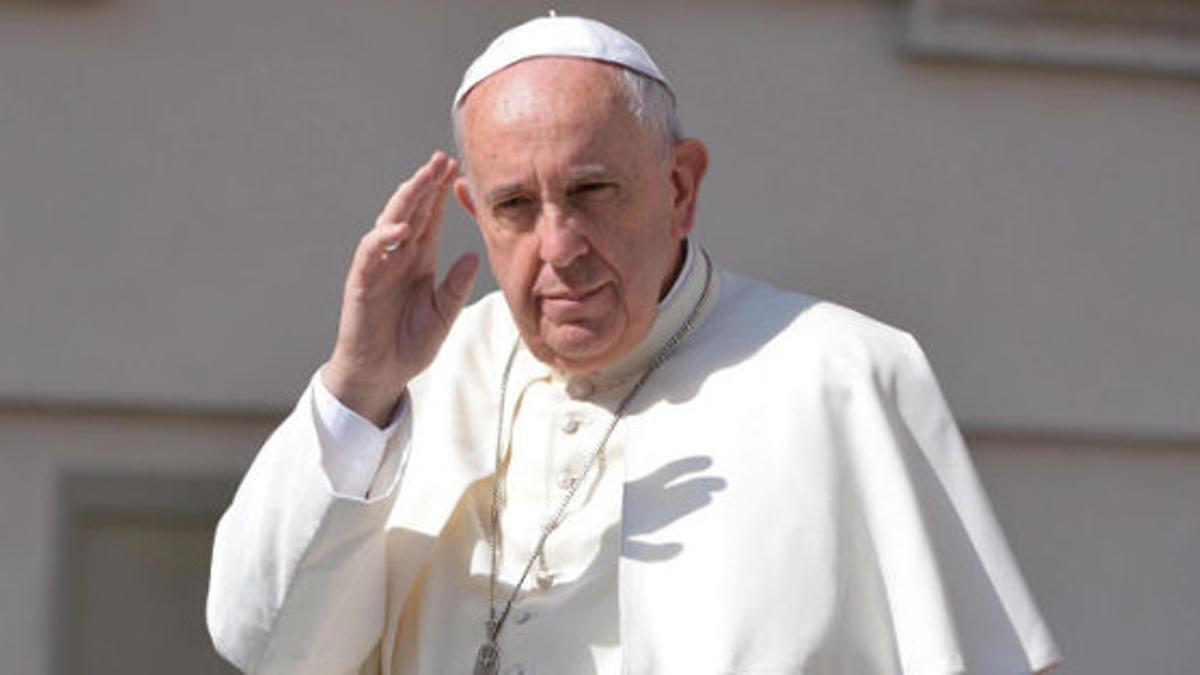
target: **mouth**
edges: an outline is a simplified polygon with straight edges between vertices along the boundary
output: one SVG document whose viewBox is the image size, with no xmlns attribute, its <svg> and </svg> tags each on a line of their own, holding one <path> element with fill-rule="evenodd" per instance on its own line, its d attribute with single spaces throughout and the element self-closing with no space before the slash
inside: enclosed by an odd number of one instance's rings
<svg viewBox="0 0 1200 675">
<path fill-rule="evenodd" d="M 598 298 L 608 284 L 602 284 L 591 289 L 576 291 L 569 290 L 549 292 L 540 294 L 540 300 L 544 310 L 549 310 L 554 313 L 568 312 L 575 309 L 584 307 L 590 302 Z"/>
</svg>

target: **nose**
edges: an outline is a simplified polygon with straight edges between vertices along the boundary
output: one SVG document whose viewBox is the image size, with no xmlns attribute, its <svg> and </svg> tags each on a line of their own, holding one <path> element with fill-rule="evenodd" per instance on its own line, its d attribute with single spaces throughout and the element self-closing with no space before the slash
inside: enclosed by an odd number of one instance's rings
<svg viewBox="0 0 1200 675">
<path fill-rule="evenodd" d="M 588 251 L 588 243 L 585 237 L 580 233 L 578 225 L 573 215 L 556 204 L 546 204 L 541 210 L 538 223 L 539 245 L 539 254 L 542 260 L 556 268 L 566 268 Z"/>
</svg>

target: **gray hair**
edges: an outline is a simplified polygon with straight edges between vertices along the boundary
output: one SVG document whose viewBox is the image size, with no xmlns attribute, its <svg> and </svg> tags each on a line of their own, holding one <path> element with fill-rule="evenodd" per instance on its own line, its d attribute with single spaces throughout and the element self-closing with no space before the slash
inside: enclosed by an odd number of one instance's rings
<svg viewBox="0 0 1200 675">
<path fill-rule="evenodd" d="M 622 66 L 615 66 L 617 79 L 632 114 L 644 128 L 650 132 L 658 142 L 660 159 L 665 162 L 670 158 L 672 150 L 684 137 L 676 110 L 675 99 L 665 84 L 658 80 Z M 458 154 L 465 166 L 462 120 L 462 108 L 470 94 L 466 94 L 452 112 L 453 135 Z"/>
</svg>

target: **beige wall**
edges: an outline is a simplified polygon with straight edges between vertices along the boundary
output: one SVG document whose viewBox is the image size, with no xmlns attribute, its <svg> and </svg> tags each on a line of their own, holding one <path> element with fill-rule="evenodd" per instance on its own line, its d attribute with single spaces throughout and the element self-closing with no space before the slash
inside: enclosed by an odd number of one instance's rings
<svg viewBox="0 0 1200 675">
<path fill-rule="evenodd" d="M 1200 434 L 1195 335 L 1200 332 L 1200 190 L 1200 89 L 1194 80 L 1062 70 L 905 61 L 895 49 L 898 8 L 886 3 L 606 3 L 606 16 L 647 40 L 677 84 L 686 127 L 711 144 L 714 164 L 703 196 L 699 235 L 729 267 L 852 304 L 917 333 L 927 343 L 958 411 L 967 422 L 984 426 Z M 445 110 L 459 72 L 497 27 L 534 13 L 543 3 L 507 3 L 463 11 L 441 3 L 111 2 L 0 4 L 0 304 L 9 318 L 0 325 L 0 393 L 2 397 L 279 406 L 289 398 L 330 344 L 342 269 L 354 241 L 404 172 L 448 139 Z M 455 208 L 446 248 L 478 246 L 471 227 Z"/>
<path fill-rule="evenodd" d="M 914 331 L 923 341 L 965 426 L 975 432 L 981 469 L 1034 586 L 1078 673 L 1184 672 L 1200 655 L 1186 631 L 1200 624 L 1200 586 L 1190 571 L 1200 559 L 1200 349 L 1200 189 L 1200 85 L 1188 78 L 905 60 L 895 47 L 900 7 L 886 2 L 677 2 L 603 4 L 603 17 L 645 40 L 678 87 L 685 128 L 709 142 L 714 161 L 702 198 L 699 238 L 732 269 L 837 300 Z M 449 139 L 445 111 L 459 72 L 498 28 L 543 11 L 544 3 L 219 2 L 0 2 L 0 402 L 0 626 L 0 671 L 48 673 L 55 628 L 56 478 L 64 469 L 84 465 L 188 475 L 237 472 L 321 359 L 332 338 L 341 274 L 354 241 L 403 173 Z M 480 248 L 473 229 L 455 209 L 443 248 Z"/>
<path fill-rule="evenodd" d="M 1161 443 L 980 433 L 970 440 L 980 473 L 1028 581 L 1068 660 L 1061 673 L 1111 675 L 1139 673 L 1183 675 L 1195 672 L 1200 650 L 1195 640 L 1200 621 L 1200 517 L 1200 443 Z"/>
<path fill-rule="evenodd" d="M 85 611 L 88 604 L 62 595 L 69 590 L 89 598 L 87 571 L 79 568 L 72 555 L 85 555 L 87 540 L 74 542 L 74 550 L 68 553 L 63 531 L 65 523 L 63 483 L 65 476 L 139 478 L 151 483 L 183 484 L 240 475 L 269 430 L 270 421 L 257 416 L 151 414 L 123 411 L 67 412 L 17 408 L 0 412 L 0 672 L 33 675 L 55 672 L 130 673 L 135 671 L 52 669 L 63 660 L 64 624 L 77 624 L 86 617 L 63 618 L 61 611 Z M 80 511 L 80 515 L 147 515 L 138 505 L 140 494 L 125 493 L 105 507 Z M 144 572 L 160 568 L 151 559 L 144 569 L 128 569 L 124 577 L 131 599 L 143 591 Z M 141 638 L 148 645 L 182 637 L 170 634 L 171 623 L 151 627 Z M 200 628 L 201 606 L 178 607 L 184 624 Z M 176 579 L 184 598 L 192 597 L 186 591 L 204 585 L 204 579 Z M 122 612 L 109 617 L 111 621 L 146 628 L 137 618 Z M 185 540 L 182 547 L 163 550 L 161 556 L 169 559 L 191 550 Z M 99 570 L 92 584 L 107 578 L 122 578 L 112 570 Z M 180 523 L 175 513 L 163 513 L 161 522 Z M 198 629 L 191 638 L 206 639 Z M 186 503 L 182 509 L 203 512 Z M 208 564 L 199 560 L 198 569 L 205 570 Z"/>
</svg>

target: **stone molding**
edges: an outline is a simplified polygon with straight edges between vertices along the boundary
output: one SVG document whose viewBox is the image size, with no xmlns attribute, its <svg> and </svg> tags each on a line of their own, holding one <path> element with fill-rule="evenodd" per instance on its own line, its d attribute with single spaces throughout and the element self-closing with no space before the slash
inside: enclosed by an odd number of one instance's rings
<svg viewBox="0 0 1200 675">
<path fill-rule="evenodd" d="M 1000 62 L 1084 66 L 1193 75 L 1200 74 L 1200 3 L 1188 0 L 910 0 L 905 6 L 901 45 L 909 53 L 928 56 L 963 58 Z"/>
</svg>

